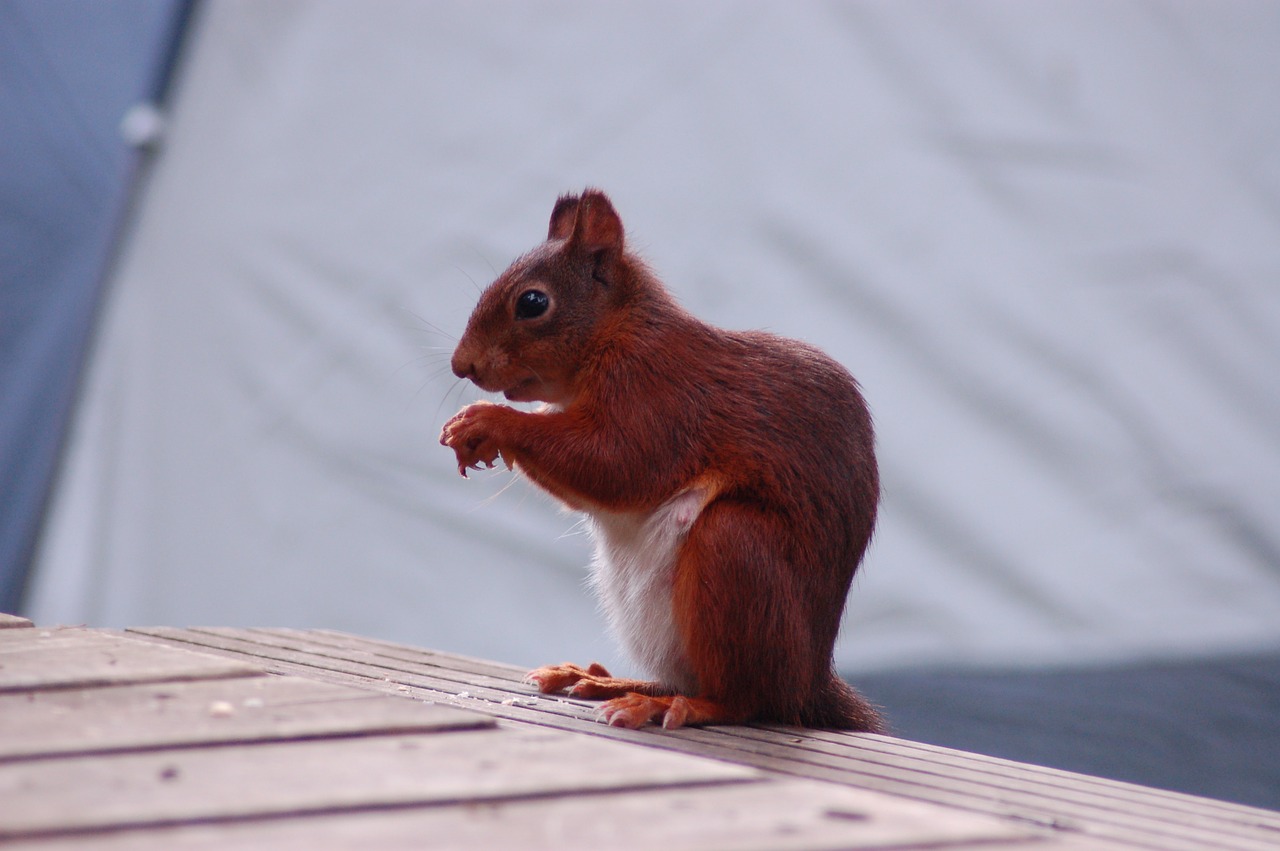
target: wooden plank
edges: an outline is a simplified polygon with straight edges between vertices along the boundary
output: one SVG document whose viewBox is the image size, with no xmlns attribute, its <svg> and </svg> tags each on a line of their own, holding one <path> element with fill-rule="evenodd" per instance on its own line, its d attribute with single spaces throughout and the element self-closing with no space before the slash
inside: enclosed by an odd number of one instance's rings
<svg viewBox="0 0 1280 851">
<path fill-rule="evenodd" d="M 863 755 L 880 754 L 899 762 L 908 760 L 915 769 L 932 773 L 963 774 L 967 780 L 996 782 L 1050 795 L 1057 793 L 1086 797 L 1103 807 L 1127 813 L 1137 809 L 1165 819 L 1171 809 L 1181 816 L 1219 818 L 1237 823 L 1247 832 L 1262 824 L 1280 831 L 1280 813 L 1068 772 L 884 736 L 873 736 L 804 730 L 797 739 L 795 731 L 784 728 L 722 727 L 713 732 L 758 738 L 771 736 L 767 729 L 781 736 L 769 739 L 775 743 L 794 742 L 797 760 L 817 742 L 833 743 Z M 449 655 L 331 631 L 274 630 L 249 630 L 254 635 L 291 638 L 290 646 L 302 648 L 308 642 L 341 652 L 342 658 L 351 658 L 351 651 L 371 652 L 385 660 L 418 661 L 425 657 L 435 666 L 449 665 Z M 528 691 L 521 683 L 523 669 L 463 658 L 458 663 L 459 670 L 471 672 L 480 664 L 487 675 L 505 675 L 513 688 Z M 838 754 L 842 751 L 819 744 L 816 749 Z"/>
<path fill-rule="evenodd" d="M 1088 786 L 1059 782 L 1051 785 L 1028 783 L 1023 779 L 999 773 L 980 774 L 956 767 L 914 765 L 893 755 L 870 755 L 858 747 L 827 746 L 805 739 L 801 748 L 790 741 L 797 737 L 795 731 L 781 733 L 745 728 L 690 731 L 693 736 L 734 735 L 748 743 L 742 762 L 804 776 L 816 768 L 832 779 L 847 771 L 846 782 L 873 777 L 893 777 L 901 783 L 917 782 L 929 785 L 931 791 L 985 795 L 987 803 L 982 811 L 1041 825 L 1056 830 L 1106 836 L 1158 848 L 1184 847 L 1197 848 L 1222 847 L 1271 848 L 1276 840 L 1259 834 L 1265 811 L 1248 810 L 1243 818 L 1177 806 L 1177 800 L 1140 801 L 1106 794 Z M 1123 793 L 1125 784 L 1117 784 L 1117 792 Z"/>
<path fill-rule="evenodd" d="M 306 675 L 340 676 L 356 674 L 350 681 L 381 689 L 395 688 L 466 706 L 505 718 L 740 762 L 773 771 L 860 786 L 931 802 L 996 814 L 1052 829 L 1057 826 L 1075 829 L 1077 824 L 1052 801 L 1038 799 L 1003 801 L 993 810 L 991 791 L 982 787 L 957 784 L 894 766 L 876 771 L 802 761 L 764 752 L 734 738 L 724 737 L 723 728 L 707 730 L 688 729 L 671 732 L 648 729 L 637 731 L 606 727 L 592 720 L 595 702 L 530 697 L 529 687 L 509 681 L 501 684 L 511 689 L 494 690 L 484 684 L 456 694 L 449 690 L 466 686 L 466 682 L 440 681 L 412 673 L 399 673 L 385 667 L 385 658 L 374 669 L 364 664 L 348 662 L 328 653 L 323 658 L 298 650 L 277 648 L 276 642 L 300 648 L 298 639 L 282 643 L 274 636 L 241 630 L 177 630 L 163 628 L 146 633 L 169 636 L 225 651 L 246 653 L 268 667 L 273 656 L 282 669 Z M 513 695 L 523 695 L 515 705 L 502 702 Z M 474 679 L 487 683 L 493 679 L 481 676 Z"/>
<path fill-rule="evenodd" d="M 328 736 L 399 733 L 492 726 L 491 717 L 403 697 L 395 697 L 294 677 L 264 676 L 243 678 L 0 694 L 0 761 L 72 753 L 82 754 L 234 742 L 277 741 Z"/>
<path fill-rule="evenodd" d="M 889 747 L 870 748 L 833 737 L 829 740 L 805 735 L 798 737 L 794 731 L 751 728 L 727 728 L 716 732 L 734 735 L 752 743 L 748 747 L 753 750 L 774 751 L 781 756 L 802 761 L 814 760 L 834 765 L 827 757 L 877 765 L 910 764 L 917 772 L 956 780 L 1002 793 L 1012 791 L 1051 798 L 1064 803 L 1075 803 L 1124 813 L 1126 817 L 1143 816 L 1189 826 L 1211 822 L 1236 814 L 1227 807 L 1220 808 L 1213 802 L 1192 798 L 1184 802 L 1179 797 L 1124 784 L 1106 785 L 1089 778 L 1064 772 L 1057 776 L 1019 770 L 1023 767 L 1015 764 L 1009 766 L 989 765 L 977 767 L 967 763 L 920 759 L 909 752 L 897 751 Z M 1238 814 L 1261 815 L 1246 808 Z"/>
<path fill-rule="evenodd" d="M 602 790 L 743 781 L 760 777 L 752 768 L 534 728 L 505 728 L 443 733 L 351 738 L 22 761 L 0 764 L 0 839 L 206 819 L 228 819 Z"/>
<path fill-rule="evenodd" d="M 261 674 L 261 669 L 244 662 L 171 646 L 167 647 L 110 632 L 77 628 L 56 629 L 0 629 L 0 692 L 52 688 L 82 687 L 120 683 L 250 676 Z"/>
<path fill-rule="evenodd" d="M 0 629 L 19 628 L 30 628 L 34 625 L 30 620 L 20 616 L 0 612 Z"/>
<path fill-rule="evenodd" d="M 707 851 L 814 851 L 818 849 L 991 847 L 1060 851 L 1069 845 L 1035 841 L 1024 831 L 985 817 L 831 785 L 802 781 L 770 782 L 616 792 L 578 796 L 493 800 L 482 804 L 319 815 L 303 818 L 180 826 L 68 837 L 29 846 L 20 842 L 6 848 L 52 851 L 212 851 L 225 848 L 297 851 L 382 848 L 461 849 L 519 848 L 523 851 L 559 851 L 566 848 L 607 848 L 611 851 Z"/>
<path fill-rule="evenodd" d="M 244 630 L 217 630 L 159 627 L 135 629 L 140 636 L 166 642 L 190 644 L 235 658 L 249 658 L 268 671 L 312 678 L 387 693 L 407 695 L 481 712 L 495 717 L 559 729 L 589 733 L 638 744 L 655 745 L 654 729 L 634 730 L 606 727 L 594 719 L 599 702 L 536 694 L 529 685 L 503 682 L 501 689 L 469 683 L 465 677 L 449 680 L 343 660 L 331 656 L 319 657 L 307 652 L 282 649 L 263 642 L 264 638 Z M 677 730 L 672 740 L 657 742 L 657 746 L 699 754 L 707 753 L 701 744 L 683 742 Z"/>
<path fill-rule="evenodd" d="M 801 752 L 816 748 L 834 753 L 853 747 L 861 754 L 875 753 L 891 759 L 916 765 L 922 770 L 949 773 L 972 772 L 978 776 L 1000 777 L 1016 783 L 1031 791 L 1044 790 L 1048 795 L 1059 789 L 1071 789 L 1106 801 L 1114 808 L 1129 812 L 1150 807 L 1209 817 L 1236 820 L 1250 826 L 1265 824 L 1280 832 L 1280 813 L 1228 802 L 1024 763 L 907 740 L 888 737 L 859 737 L 855 745 L 845 733 L 805 730 L 802 742 L 795 745 Z M 725 733 L 791 743 L 794 731 L 781 727 L 723 728 Z M 834 745 L 834 750 L 818 743 Z"/>
<path fill-rule="evenodd" d="M 1165 820 L 1171 810 L 1183 818 L 1180 823 L 1193 823 L 1196 818 L 1221 818 L 1237 822 L 1248 831 L 1262 823 L 1280 831 L 1280 814 L 1245 806 L 1005 760 L 889 737 L 763 727 L 719 727 L 705 732 L 768 740 L 774 744 L 793 743 L 796 758 L 802 760 L 809 751 L 877 759 L 880 754 L 898 762 L 909 761 L 920 772 L 962 776 L 966 781 L 1066 796 L 1073 800 L 1086 800 L 1130 815 L 1137 809 Z M 434 666 L 448 665 L 448 655 L 330 631 L 250 630 L 256 636 L 292 639 L 288 646 L 301 649 L 307 640 L 329 648 L 371 648 L 385 660 L 417 661 L 422 653 L 428 654 Z M 510 687 L 528 695 L 530 690 L 521 683 L 522 669 L 483 662 L 490 674 L 505 670 Z M 527 704 L 554 711 L 564 711 L 564 703 L 549 703 Z M 475 660 L 463 658 L 458 666 L 467 671 L 474 670 Z M 340 658 L 354 658 L 349 649 Z"/>
<path fill-rule="evenodd" d="M 254 631 L 222 629 L 183 629 L 168 627 L 131 629 L 141 638 L 151 638 L 227 655 L 231 658 L 248 659 L 264 670 L 374 688 L 380 691 L 408 693 L 466 708 L 477 708 L 488 703 L 516 708 L 538 704 L 545 708 L 560 707 L 581 717 L 593 716 L 599 702 L 539 695 L 528 685 L 478 674 L 462 674 L 433 665 L 419 666 L 387 659 L 351 661 L 336 651 L 315 652 L 298 641 L 277 638 Z"/>
<path fill-rule="evenodd" d="M 447 654 L 430 651 L 401 652 L 360 641 L 344 641 L 340 638 L 325 636 L 317 637 L 306 631 L 282 629 L 203 628 L 198 631 L 209 635 L 235 639 L 281 650 L 291 650 L 330 660 L 338 660 L 360 664 L 392 673 L 413 673 L 457 683 L 461 690 L 474 685 L 509 691 L 513 694 L 530 694 L 531 688 L 522 681 L 526 672 L 522 669 L 460 657 L 455 664 Z"/>
<path fill-rule="evenodd" d="M 501 717 L 686 752 L 740 761 L 755 761 L 759 767 L 849 784 L 850 773 L 806 765 L 799 772 L 794 761 L 744 753 L 737 747 L 719 747 L 691 738 L 704 735 L 707 731 L 685 730 L 668 733 L 651 729 L 636 731 L 606 727 L 590 719 L 597 703 L 556 698 L 530 698 L 529 687 L 508 681 L 511 691 L 475 686 L 456 695 L 448 689 L 466 688 L 465 683 L 441 682 L 412 673 L 372 679 L 368 666 L 315 656 L 294 650 L 281 650 L 271 646 L 272 637 L 238 630 L 219 629 L 206 631 L 160 630 L 161 633 L 231 651 L 244 650 L 265 666 L 273 664 L 268 655 L 302 662 L 278 661 L 281 670 L 292 670 L 309 675 L 350 677 L 340 671 L 363 672 L 369 679 L 356 678 L 367 686 L 383 690 L 392 688 L 430 695 L 432 699 L 450 700 Z M 918 798 L 984 812 L 991 797 L 982 789 L 947 794 L 911 781 L 881 783 L 882 777 L 854 777 L 856 782 L 896 794 L 913 793 Z M 1035 806 L 1018 809 L 1017 817 L 1022 823 L 1048 827 L 1066 822 L 1061 813 L 1052 807 Z M 503 703 L 514 694 L 521 694 L 518 704 Z M 423 684 L 442 691 L 421 691 Z M 380 665 L 373 672 L 380 675 L 387 670 Z"/>
<path fill-rule="evenodd" d="M 1193 848 L 1220 846 L 1224 840 L 1240 842 L 1239 847 L 1253 847 L 1260 830 L 1271 830 L 1274 813 L 1062 772 L 1062 777 L 1078 780 L 1098 796 L 1093 800 L 1080 800 L 1080 788 L 1027 788 L 1021 765 L 987 757 L 982 770 L 993 777 L 958 776 L 958 766 L 937 765 L 936 752 L 926 760 L 906 749 L 896 753 L 875 753 L 874 748 L 894 746 L 896 739 L 848 734 L 818 734 L 841 737 L 856 754 L 813 753 L 805 730 L 794 748 L 763 747 L 741 738 L 757 735 L 738 727 L 658 733 L 613 730 L 586 721 L 591 705 L 581 702 L 539 699 L 535 704 L 503 704 L 528 687 L 479 676 L 484 685 L 470 687 L 466 700 L 442 690 L 457 688 L 456 680 L 443 681 L 417 674 L 388 672 L 388 657 L 373 666 L 338 660 L 329 635 L 321 653 L 305 653 L 303 636 L 291 636 L 289 643 L 272 636 L 221 630 L 217 636 L 184 634 L 186 640 L 214 642 L 225 648 L 242 647 L 255 656 L 301 660 L 280 662 L 286 669 L 296 664 L 325 676 L 350 677 L 352 682 L 374 688 L 390 687 L 393 680 L 396 689 L 442 689 L 425 692 L 493 715 L 729 759 L 788 774 L 825 779 L 1054 827 L 1129 842 L 1140 847 Z M 1155 804 L 1155 810 L 1136 814 L 1129 811 L 1125 795 L 1135 795 Z M 271 643 L 288 643 L 294 650 L 271 648 Z"/>
<path fill-rule="evenodd" d="M 314 647 L 328 647 L 349 652 L 354 649 L 388 659 L 423 663 L 458 672 L 479 673 L 516 683 L 522 683 L 528 669 L 515 665 L 396 643 L 338 631 L 321 629 L 307 630 L 284 628 L 257 628 L 246 632 L 282 637 L 293 637 Z"/>
<path fill-rule="evenodd" d="M 924 772 L 963 772 L 972 779 L 996 778 L 1050 794 L 1059 789 L 1089 795 L 1112 808 L 1128 812 L 1133 807 L 1153 807 L 1233 820 L 1250 829 L 1262 823 L 1280 831 L 1280 813 L 1094 777 L 884 736 L 871 736 L 806 730 L 794 742 L 799 760 L 812 742 L 830 742 L 865 753 L 882 754 L 898 761 L 907 761 Z M 287 635 L 299 642 L 309 641 L 323 647 L 357 649 L 374 652 L 384 658 L 416 661 L 424 657 L 441 666 L 449 665 L 448 654 L 327 630 L 250 630 L 255 634 Z M 456 667 L 461 671 L 473 671 L 479 663 L 488 674 L 500 675 L 503 671 L 512 684 L 518 688 L 524 669 L 462 658 Z M 785 737 L 774 742 L 789 742 L 796 733 L 785 728 L 725 727 L 714 732 L 752 737 L 768 736 L 757 729 L 769 729 Z"/>
<path fill-rule="evenodd" d="M 910 757 L 898 756 L 887 760 L 865 759 L 853 763 L 795 753 L 762 752 L 752 745 L 719 738 L 737 731 L 733 727 L 708 730 L 685 730 L 651 739 L 647 743 L 689 752 L 707 753 L 799 776 L 817 777 L 1000 815 L 1052 827 L 1088 830 L 1091 835 L 1122 835 L 1133 841 L 1145 839 L 1162 847 L 1202 848 L 1209 837 L 1196 830 L 1186 831 L 1182 810 L 1189 806 L 1220 806 L 1215 802 L 1093 778 L 1088 781 L 1113 786 L 1118 793 L 1128 789 L 1171 798 L 1157 819 L 1133 819 L 1120 802 L 1120 812 L 1109 803 L 1100 809 L 1047 794 L 1028 793 L 1016 777 L 996 788 L 950 776 L 950 771 L 912 764 Z M 647 735 L 604 728 L 584 720 L 591 710 L 591 703 L 539 699 L 532 712 L 521 706 L 500 705 L 521 687 L 511 683 L 503 691 L 474 686 L 455 702 L 506 717 L 618 738 Z M 1212 825 L 1209 834 L 1226 831 L 1255 837 L 1257 828 L 1269 813 L 1226 804 L 1238 813 Z M 271 637 L 220 629 L 217 636 L 198 637 L 194 640 L 232 641 L 232 633 L 250 639 L 253 654 L 272 654 Z M 393 680 L 416 690 L 425 683 L 432 688 L 456 689 L 452 682 L 441 684 L 414 674 L 392 676 Z M 834 733 L 854 742 L 859 749 L 869 742 L 895 742 L 888 738 Z M 311 658 L 311 664 L 359 673 L 361 666 Z M 292 650 L 273 654 L 306 660 L 308 654 Z M 380 675 L 386 670 L 384 658 L 375 669 Z M 384 683 L 365 680 L 366 684 L 381 687 Z M 456 696 L 443 692 L 440 699 L 450 699 Z M 290 646 L 301 646 L 295 637 Z"/>
</svg>

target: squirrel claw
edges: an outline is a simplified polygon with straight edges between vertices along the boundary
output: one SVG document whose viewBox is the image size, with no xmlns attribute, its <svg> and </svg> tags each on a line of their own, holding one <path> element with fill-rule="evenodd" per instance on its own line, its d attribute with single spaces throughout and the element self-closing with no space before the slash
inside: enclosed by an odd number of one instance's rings
<svg viewBox="0 0 1280 851">
<path fill-rule="evenodd" d="M 623 727 L 631 729 L 637 729 L 663 716 L 666 709 L 665 703 L 634 692 L 623 696 L 609 700 L 600 707 L 597 714 L 599 720 L 613 727 Z"/>
<path fill-rule="evenodd" d="M 500 406 L 485 402 L 476 402 L 462 409 L 443 426 L 440 438 L 441 444 L 454 449 L 457 459 L 460 473 L 465 479 L 468 470 L 492 469 L 500 455 L 500 443 L 494 438 L 498 435 L 493 418 L 500 416 L 504 409 Z"/>
<path fill-rule="evenodd" d="M 611 726 L 636 729 L 650 723 L 660 723 L 665 730 L 673 730 L 685 726 L 693 712 L 689 700 L 683 696 L 661 697 L 652 697 L 632 692 L 610 700 L 601 706 L 597 714 L 599 720 Z"/>
</svg>

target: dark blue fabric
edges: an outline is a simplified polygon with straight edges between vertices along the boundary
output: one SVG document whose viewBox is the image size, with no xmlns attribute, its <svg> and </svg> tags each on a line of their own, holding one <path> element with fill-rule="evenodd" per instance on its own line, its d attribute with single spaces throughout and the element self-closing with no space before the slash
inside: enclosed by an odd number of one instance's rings
<svg viewBox="0 0 1280 851">
<path fill-rule="evenodd" d="M 1117 666 L 1027 671 L 946 671 L 885 673 L 850 677 L 869 699 L 883 707 L 893 732 L 909 739 L 1271 809 L 1280 809 L 1280 654 Z"/>
<path fill-rule="evenodd" d="M 17 612 L 99 299 L 100 280 L 127 195 L 135 156 L 122 139 L 118 128 L 129 106 L 153 98 L 164 75 L 187 5 L 177 0 L 0 0 L 0 611 Z"/>
</svg>

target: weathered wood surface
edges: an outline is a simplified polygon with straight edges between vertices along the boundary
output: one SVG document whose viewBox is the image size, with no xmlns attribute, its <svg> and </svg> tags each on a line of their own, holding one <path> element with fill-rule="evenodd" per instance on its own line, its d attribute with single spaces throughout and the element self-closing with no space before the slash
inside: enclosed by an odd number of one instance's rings
<svg viewBox="0 0 1280 851">
<path fill-rule="evenodd" d="M 970 829 L 976 844 L 964 842 L 963 814 L 939 814 L 934 807 L 815 782 L 783 780 L 542 797 L 494 798 L 467 805 L 319 813 L 309 817 L 196 824 L 54 838 L 29 845 L 32 851 L 221 851 L 226 848 L 289 851 L 386 849 L 390 848 L 555 851 L 567 849 L 635 849 L 673 851 L 787 851 L 791 849 L 942 848 L 1057 849 L 1060 845 L 1010 839 L 991 844 L 990 830 Z"/>
<path fill-rule="evenodd" d="M 218 655 L 180 651 L 175 648 L 136 640 L 109 632 L 84 629 L 43 630 L 29 629 L 0 629 L 0 692 L 106 685 L 116 683 L 235 677 L 259 673 L 253 666 Z"/>
<path fill-rule="evenodd" d="M 842 785 L 779 776 L 740 758 L 707 759 L 696 739 L 672 737 L 681 747 L 639 747 L 664 741 L 662 734 L 617 731 L 614 736 L 582 735 L 573 724 L 598 732 L 578 702 L 533 699 L 507 666 L 323 633 L 234 630 L 147 630 L 128 635 L 102 630 L 13 629 L 0 640 L 0 803 L 0 849 L 420 848 L 555 848 L 594 843 L 623 848 L 791 849 L 893 847 L 1085 847 L 1040 826 Z"/>
<path fill-rule="evenodd" d="M 246 660 L 267 669 L 393 694 L 407 694 L 476 711 L 502 719 L 727 760 L 781 774 L 826 781 L 950 808 L 997 818 L 1002 824 L 1024 826 L 1035 836 L 1058 843 L 1075 840 L 1087 847 L 1274 849 L 1280 845 L 1280 813 L 1273 812 L 991 758 L 880 736 L 828 733 L 781 728 L 727 727 L 673 731 L 613 729 L 594 722 L 595 703 L 536 695 L 522 680 L 522 669 L 331 632 L 221 629 L 195 630 L 152 629 L 138 634 Z"/>
<path fill-rule="evenodd" d="M 0 823 L 0 836 L 18 834 L 36 835 L 117 826 L 250 817 L 516 797 L 744 780 L 759 776 L 754 769 L 544 729 L 507 730 L 491 729 L 465 732 L 364 737 L 122 754 L 106 759 L 94 756 L 0 763 L 0 796 L 8 813 Z"/>
<path fill-rule="evenodd" d="M 0 761 L 63 754 L 85 754 L 182 746 L 291 740 L 352 735 L 387 734 L 491 726 L 493 722 L 485 716 L 402 697 L 393 699 L 323 682 L 273 675 L 204 681 L 142 684 L 90 689 L 64 689 L 0 694 Z"/>
</svg>

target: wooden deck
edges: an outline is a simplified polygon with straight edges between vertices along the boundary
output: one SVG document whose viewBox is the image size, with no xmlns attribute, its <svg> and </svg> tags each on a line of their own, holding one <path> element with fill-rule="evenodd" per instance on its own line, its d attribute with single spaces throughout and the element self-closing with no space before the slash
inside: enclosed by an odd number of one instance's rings
<svg viewBox="0 0 1280 851">
<path fill-rule="evenodd" d="M 540 696 L 521 683 L 522 669 L 333 632 L 272 629 L 42 629 L 0 614 L 0 849 L 29 849 L 630 848 L 667 849 L 1030 848 L 1274 849 L 1280 847 L 1280 814 L 883 737 L 767 727 L 628 731 L 597 724 L 591 702 Z"/>
</svg>

